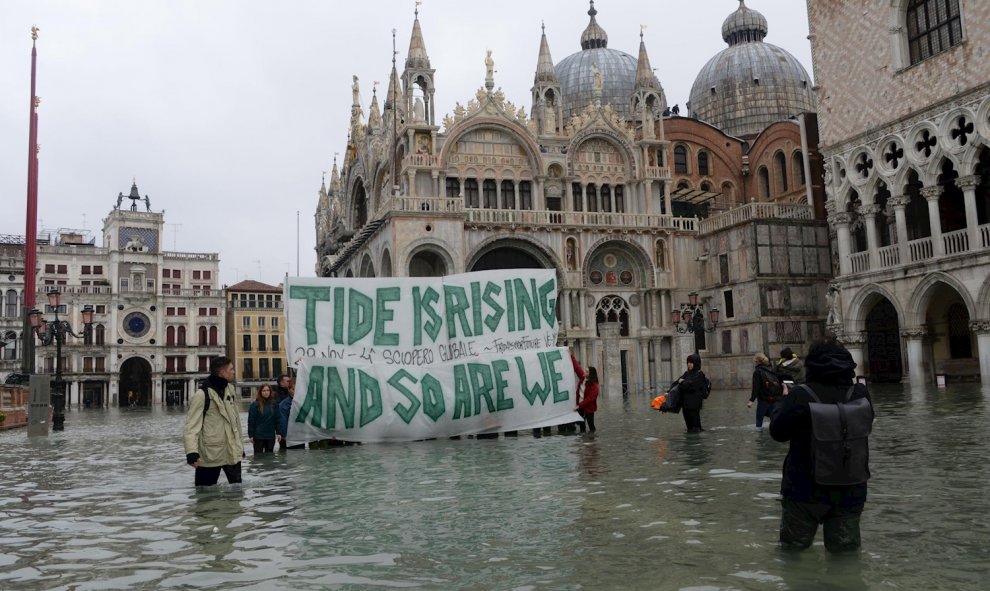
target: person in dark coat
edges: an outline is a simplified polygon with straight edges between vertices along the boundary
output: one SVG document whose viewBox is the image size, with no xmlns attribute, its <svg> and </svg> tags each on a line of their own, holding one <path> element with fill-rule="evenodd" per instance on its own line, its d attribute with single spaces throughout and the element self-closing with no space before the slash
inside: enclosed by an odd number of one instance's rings
<svg viewBox="0 0 990 591">
<path fill-rule="evenodd" d="M 248 436 L 254 447 L 255 455 L 273 451 L 275 446 L 277 425 L 278 411 L 273 398 L 271 385 L 265 384 L 259 388 L 256 398 L 249 407 L 248 416 Z"/>
<path fill-rule="evenodd" d="M 695 353 L 687 356 L 687 371 L 671 385 L 671 389 L 678 384 L 682 402 L 682 412 L 688 433 L 695 433 L 704 431 L 701 425 L 700 414 L 704 399 L 707 395 L 707 378 L 701 370 L 701 359 L 699 354 Z"/>
<path fill-rule="evenodd" d="M 289 397 L 288 386 L 291 376 L 287 374 L 279 374 L 274 391 L 274 405 L 276 409 L 280 408 L 282 401 Z M 284 439 L 279 438 L 278 441 L 280 450 L 284 450 L 286 446 Z"/>
<path fill-rule="evenodd" d="M 294 395 L 295 385 L 295 378 L 288 378 L 287 387 L 288 396 L 281 401 L 278 406 L 278 410 L 277 437 L 282 446 L 282 449 L 303 449 L 305 445 L 301 444 L 290 446 L 286 446 L 288 423 Z"/>
<path fill-rule="evenodd" d="M 767 389 L 767 379 L 773 379 L 777 377 L 770 364 L 769 358 L 764 353 L 757 353 L 754 358 L 755 367 L 752 379 L 751 396 L 747 404 L 747 408 L 751 408 L 754 401 L 757 402 L 755 429 L 762 430 L 765 417 L 771 416 L 778 401 Z"/>
<path fill-rule="evenodd" d="M 599 394 L 599 382 L 597 370 L 594 366 L 588 368 L 585 387 L 584 394 L 577 407 L 577 411 L 584 419 L 587 424 L 587 428 L 592 432 L 596 431 L 594 416 L 597 410 L 597 398 Z"/>
<path fill-rule="evenodd" d="M 809 403 L 814 401 L 804 387 L 792 389 L 780 402 L 770 425 L 770 434 L 776 441 L 789 442 L 789 449 L 783 464 L 781 490 L 782 515 L 779 536 L 781 549 L 804 550 L 812 544 L 819 525 L 823 525 L 825 548 L 831 552 L 858 550 L 861 544 L 860 519 L 867 496 L 867 483 L 844 486 L 817 485 L 813 473 L 811 413 Z M 824 404 L 845 401 L 847 393 L 853 385 L 856 365 L 849 351 L 832 339 L 814 343 L 805 358 L 806 384 Z M 869 392 L 864 384 L 856 384 L 850 399 L 869 398 Z"/>
</svg>

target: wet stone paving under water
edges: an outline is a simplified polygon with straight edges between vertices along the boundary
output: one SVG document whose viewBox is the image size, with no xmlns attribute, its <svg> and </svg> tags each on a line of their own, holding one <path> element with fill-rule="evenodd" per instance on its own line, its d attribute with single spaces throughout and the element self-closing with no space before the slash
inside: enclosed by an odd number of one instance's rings
<svg viewBox="0 0 990 591">
<path fill-rule="evenodd" d="M 0 495 L 0 589 L 600 589 L 755 590 L 988 589 L 990 414 L 990 388 L 963 384 L 944 390 L 873 386 L 877 418 L 871 442 L 873 476 L 863 522 L 863 551 L 855 556 L 828 557 L 820 541 L 801 555 L 782 555 L 776 548 L 779 479 L 786 446 L 753 429 L 752 413 L 745 407 L 748 391 L 714 392 L 701 416 L 706 433 L 685 434 L 681 416 L 652 412 L 647 394 L 600 399 L 596 435 L 446 440 L 299 451 L 245 459 L 243 484 L 195 491 L 181 445 L 182 412 L 159 409 L 72 410 L 64 432 L 29 440 L 23 430 L 1 432 L 3 485 Z"/>
</svg>

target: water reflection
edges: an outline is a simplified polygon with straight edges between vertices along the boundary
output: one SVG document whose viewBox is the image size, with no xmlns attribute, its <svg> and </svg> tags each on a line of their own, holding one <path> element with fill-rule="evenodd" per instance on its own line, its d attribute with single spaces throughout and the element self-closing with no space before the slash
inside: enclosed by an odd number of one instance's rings
<svg viewBox="0 0 990 591">
<path fill-rule="evenodd" d="M 703 409 L 704 434 L 686 434 L 681 416 L 665 416 L 650 410 L 647 395 L 601 400 L 596 434 L 480 441 L 469 439 L 311 450 L 246 458 L 243 484 L 196 491 L 181 449 L 181 413 L 156 409 L 69 412 L 66 432 L 28 441 L 23 432 L 2 432 L 4 486 L 0 491 L 0 588 L 65 589 L 192 587 L 266 589 L 398 587 L 424 589 L 479 588 L 572 589 L 950 589 L 979 588 L 985 569 L 984 548 L 990 529 L 983 518 L 990 510 L 988 391 L 975 385 L 944 390 L 874 387 L 878 419 L 871 441 L 873 477 L 863 522 L 864 551 L 856 556 L 827 556 L 820 541 L 806 553 L 784 556 L 776 550 L 779 474 L 786 448 L 752 427 L 746 392 L 715 393 Z"/>
</svg>

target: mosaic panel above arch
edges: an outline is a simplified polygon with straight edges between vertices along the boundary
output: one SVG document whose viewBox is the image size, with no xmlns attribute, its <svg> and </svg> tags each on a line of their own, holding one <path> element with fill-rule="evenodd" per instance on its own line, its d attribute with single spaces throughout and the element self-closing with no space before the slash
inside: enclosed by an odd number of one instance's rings
<svg viewBox="0 0 990 591">
<path fill-rule="evenodd" d="M 483 127 L 468 131 L 459 137 L 447 154 L 446 164 L 456 169 L 465 169 L 470 166 L 487 166 L 530 170 L 530 157 L 528 151 L 514 134 L 504 130 L 488 127 Z"/>
<path fill-rule="evenodd" d="M 643 284 L 639 266 L 629 254 L 617 249 L 602 249 L 589 260 L 587 280 L 591 286 L 600 287 L 614 287 L 633 288 L 638 287 Z"/>
</svg>

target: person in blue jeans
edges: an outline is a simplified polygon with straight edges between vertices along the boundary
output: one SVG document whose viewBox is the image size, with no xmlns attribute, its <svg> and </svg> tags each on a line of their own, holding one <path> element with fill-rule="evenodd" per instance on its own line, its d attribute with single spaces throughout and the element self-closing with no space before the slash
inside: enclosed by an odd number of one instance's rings
<svg viewBox="0 0 990 591">
<path fill-rule="evenodd" d="M 762 430 L 764 418 L 772 416 L 780 396 L 780 391 L 775 392 L 771 390 L 771 383 L 779 385 L 779 378 L 773 369 L 768 357 L 762 353 L 757 353 L 754 358 L 755 366 L 752 381 L 751 396 L 747 404 L 747 408 L 751 408 L 754 401 L 757 402 L 755 429 Z"/>
</svg>

